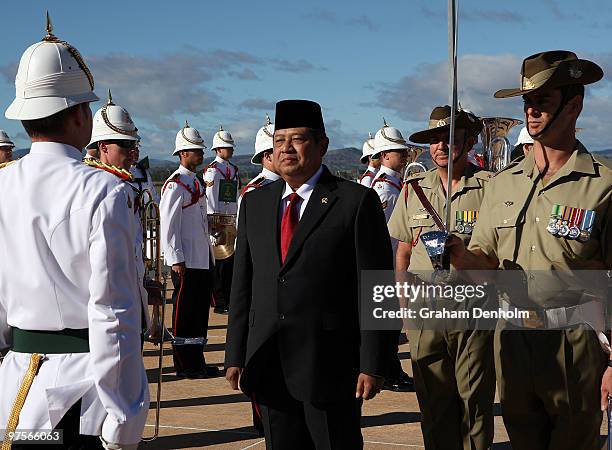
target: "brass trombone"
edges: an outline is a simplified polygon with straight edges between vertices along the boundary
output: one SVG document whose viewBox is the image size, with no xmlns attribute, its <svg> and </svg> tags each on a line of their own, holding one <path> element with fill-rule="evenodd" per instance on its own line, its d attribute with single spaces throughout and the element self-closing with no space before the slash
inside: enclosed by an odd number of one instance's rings
<svg viewBox="0 0 612 450">
<path fill-rule="evenodd" d="M 145 340 L 152 342 L 159 347 L 157 374 L 156 410 L 154 434 L 150 437 L 143 437 L 142 441 L 149 442 L 155 440 L 159 434 L 159 428 L 161 404 L 161 392 L 164 343 L 173 339 L 172 334 L 165 328 L 165 317 L 167 282 L 162 270 L 160 239 L 160 213 L 159 206 L 155 203 L 151 192 L 146 189 L 140 192 L 141 210 L 141 218 L 143 237 L 143 257 L 145 268 L 145 276 L 144 285 L 148 294 L 148 304 L 154 307 L 150 327 L 145 334 Z"/>
</svg>

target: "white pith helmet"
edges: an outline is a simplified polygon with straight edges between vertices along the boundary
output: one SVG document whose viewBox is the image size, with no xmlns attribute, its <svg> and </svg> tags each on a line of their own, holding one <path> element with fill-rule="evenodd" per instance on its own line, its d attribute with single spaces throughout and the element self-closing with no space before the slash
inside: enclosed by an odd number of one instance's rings
<svg viewBox="0 0 612 450">
<path fill-rule="evenodd" d="M 399 129 L 388 126 L 385 119 L 383 119 L 384 126 L 375 134 L 374 142 L 375 152 L 379 153 L 383 151 L 394 150 L 409 150 L 409 148 Z"/>
<path fill-rule="evenodd" d="M 520 144 L 533 144 L 534 142 L 533 138 L 529 135 L 528 131 L 526 126 L 524 126 L 520 131 L 518 138 L 515 144 L 515 146 L 519 145 Z"/>
<path fill-rule="evenodd" d="M 138 130 L 133 122 L 129 113 L 126 109 L 113 103 L 112 99 L 112 95 L 109 89 L 108 102 L 100 109 L 94 115 L 91 141 L 86 148 L 94 148 L 97 142 L 107 140 L 118 139 L 139 141 L 140 137 L 137 133 Z"/>
<path fill-rule="evenodd" d="M 214 150 L 217 148 L 234 148 L 234 141 L 231 134 L 227 131 L 224 130 L 222 126 L 220 126 L 219 131 L 216 132 L 213 138 L 213 144 L 210 150 Z"/>
<path fill-rule="evenodd" d="M 365 163 L 368 162 L 368 158 L 377 154 L 374 144 L 374 140 L 372 136 L 371 132 L 367 134 L 369 134 L 369 138 L 364 142 L 362 149 L 362 155 L 360 159 L 361 163 Z"/>
<path fill-rule="evenodd" d="M 259 129 L 256 136 L 255 147 L 255 152 L 251 160 L 251 163 L 257 165 L 262 165 L 263 153 L 273 149 L 273 144 L 274 124 L 272 123 L 268 114 L 266 114 L 266 122 L 264 126 Z"/>
<path fill-rule="evenodd" d="M 6 118 L 18 120 L 31 120 L 44 118 L 81 103 L 97 101 L 98 97 L 93 93 L 94 81 L 93 76 L 77 49 L 53 35 L 51 22 L 47 12 L 47 34 L 42 41 L 29 46 L 21 57 L 15 81 L 16 94 L 15 98 L 5 113 Z"/>
<path fill-rule="evenodd" d="M 10 138 L 6 131 L 2 130 L 0 130 L 0 147 L 15 147 L 15 146 L 13 142 Z"/>
<path fill-rule="evenodd" d="M 175 149 L 172 154 L 175 155 L 181 150 L 206 149 L 206 145 L 198 130 L 188 125 L 187 119 L 185 122 L 185 126 L 177 133 L 175 143 Z"/>
</svg>

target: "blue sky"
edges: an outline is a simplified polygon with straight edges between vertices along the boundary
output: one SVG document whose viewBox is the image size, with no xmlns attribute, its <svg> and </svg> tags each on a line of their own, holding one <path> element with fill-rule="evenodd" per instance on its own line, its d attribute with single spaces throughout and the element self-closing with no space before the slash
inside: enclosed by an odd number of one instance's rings
<svg viewBox="0 0 612 450">
<path fill-rule="evenodd" d="M 256 129 L 263 124 L 266 112 L 273 116 L 275 101 L 285 98 L 309 98 L 322 104 L 332 148 L 361 145 L 365 136 L 381 127 L 383 116 L 407 136 L 425 125 L 432 106 L 448 103 L 446 0 L 312 1 L 184 1 L 180 2 L 126 1 L 83 2 L 64 0 L 12 2 L 3 7 L 2 43 L 0 47 L 0 102 L 5 109 L 13 98 L 16 66 L 23 50 L 44 36 L 44 12 L 49 9 L 57 35 L 77 47 L 93 71 L 98 95 L 103 98 L 110 86 L 115 102 L 129 109 L 143 136 L 143 152 L 156 157 L 170 158 L 176 132 L 186 119 L 201 132 L 208 144 L 220 123 L 233 134 L 238 144 L 238 153 L 252 153 Z M 491 97 L 496 89 L 517 86 L 521 59 L 531 54 L 548 49 L 568 49 L 599 62 L 607 76 L 588 92 L 579 126 L 585 128 L 579 136 L 590 149 L 611 148 L 612 140 L 607 132 L 612 115 L 612 52 L 609 47 L 612 16 L 609 0 L 515 0 L 508 2 L 459 0 L 459 87 L 462 106 L 480 115 L 522 116 L 521 100 L 496 100 Z M 19 123 L 0 117 L 0 128 L 6 129 L 20 147 L 29 145 Z"/>
</svg>

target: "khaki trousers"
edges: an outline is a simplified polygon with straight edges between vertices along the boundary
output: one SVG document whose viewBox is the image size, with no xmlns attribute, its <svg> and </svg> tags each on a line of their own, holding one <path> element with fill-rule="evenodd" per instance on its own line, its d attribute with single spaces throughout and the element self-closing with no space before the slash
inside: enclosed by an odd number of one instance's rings
<svg viewBox="0 0 612 450">
<path fill-rule="evenodd" d="M 521 330 L 504 321 L 499 322 L 495 335 L 496 374 L 504 421 L 513 449 L 522 450 L 589 450 L 600 449 L 599 432 L 602 419 L 600 408 L 600 387 L 602 375 L 605 369 L 607 356 L 601 348 L 595 332 L 582 326 L 559 330 Z"/>
<path fill-rule="evenodd" d="M 421 424 L 426 450 L 485 450 L 490 448 L 493 438 L 493 407 L 495 392 L 495 379 L 493 349 L 493 331 L 479 330 L 457 331 L 417 330 L 409 332 L 412 365 L 416 391 L 422 415 Z"/>
</svg>

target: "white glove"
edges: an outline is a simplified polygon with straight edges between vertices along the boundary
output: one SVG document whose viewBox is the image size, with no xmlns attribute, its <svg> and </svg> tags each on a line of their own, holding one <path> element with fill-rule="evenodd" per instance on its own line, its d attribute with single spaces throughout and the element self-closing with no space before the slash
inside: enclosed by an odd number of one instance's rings
<svg viewBox="0 0 612 450">
<path fill-rule="evenodd" d="M 210 236 L 210 241 L 212 246 L 216 246 L 217 244 L 217 238 L 215 236 L 211 235 Z"/>
</svg>

